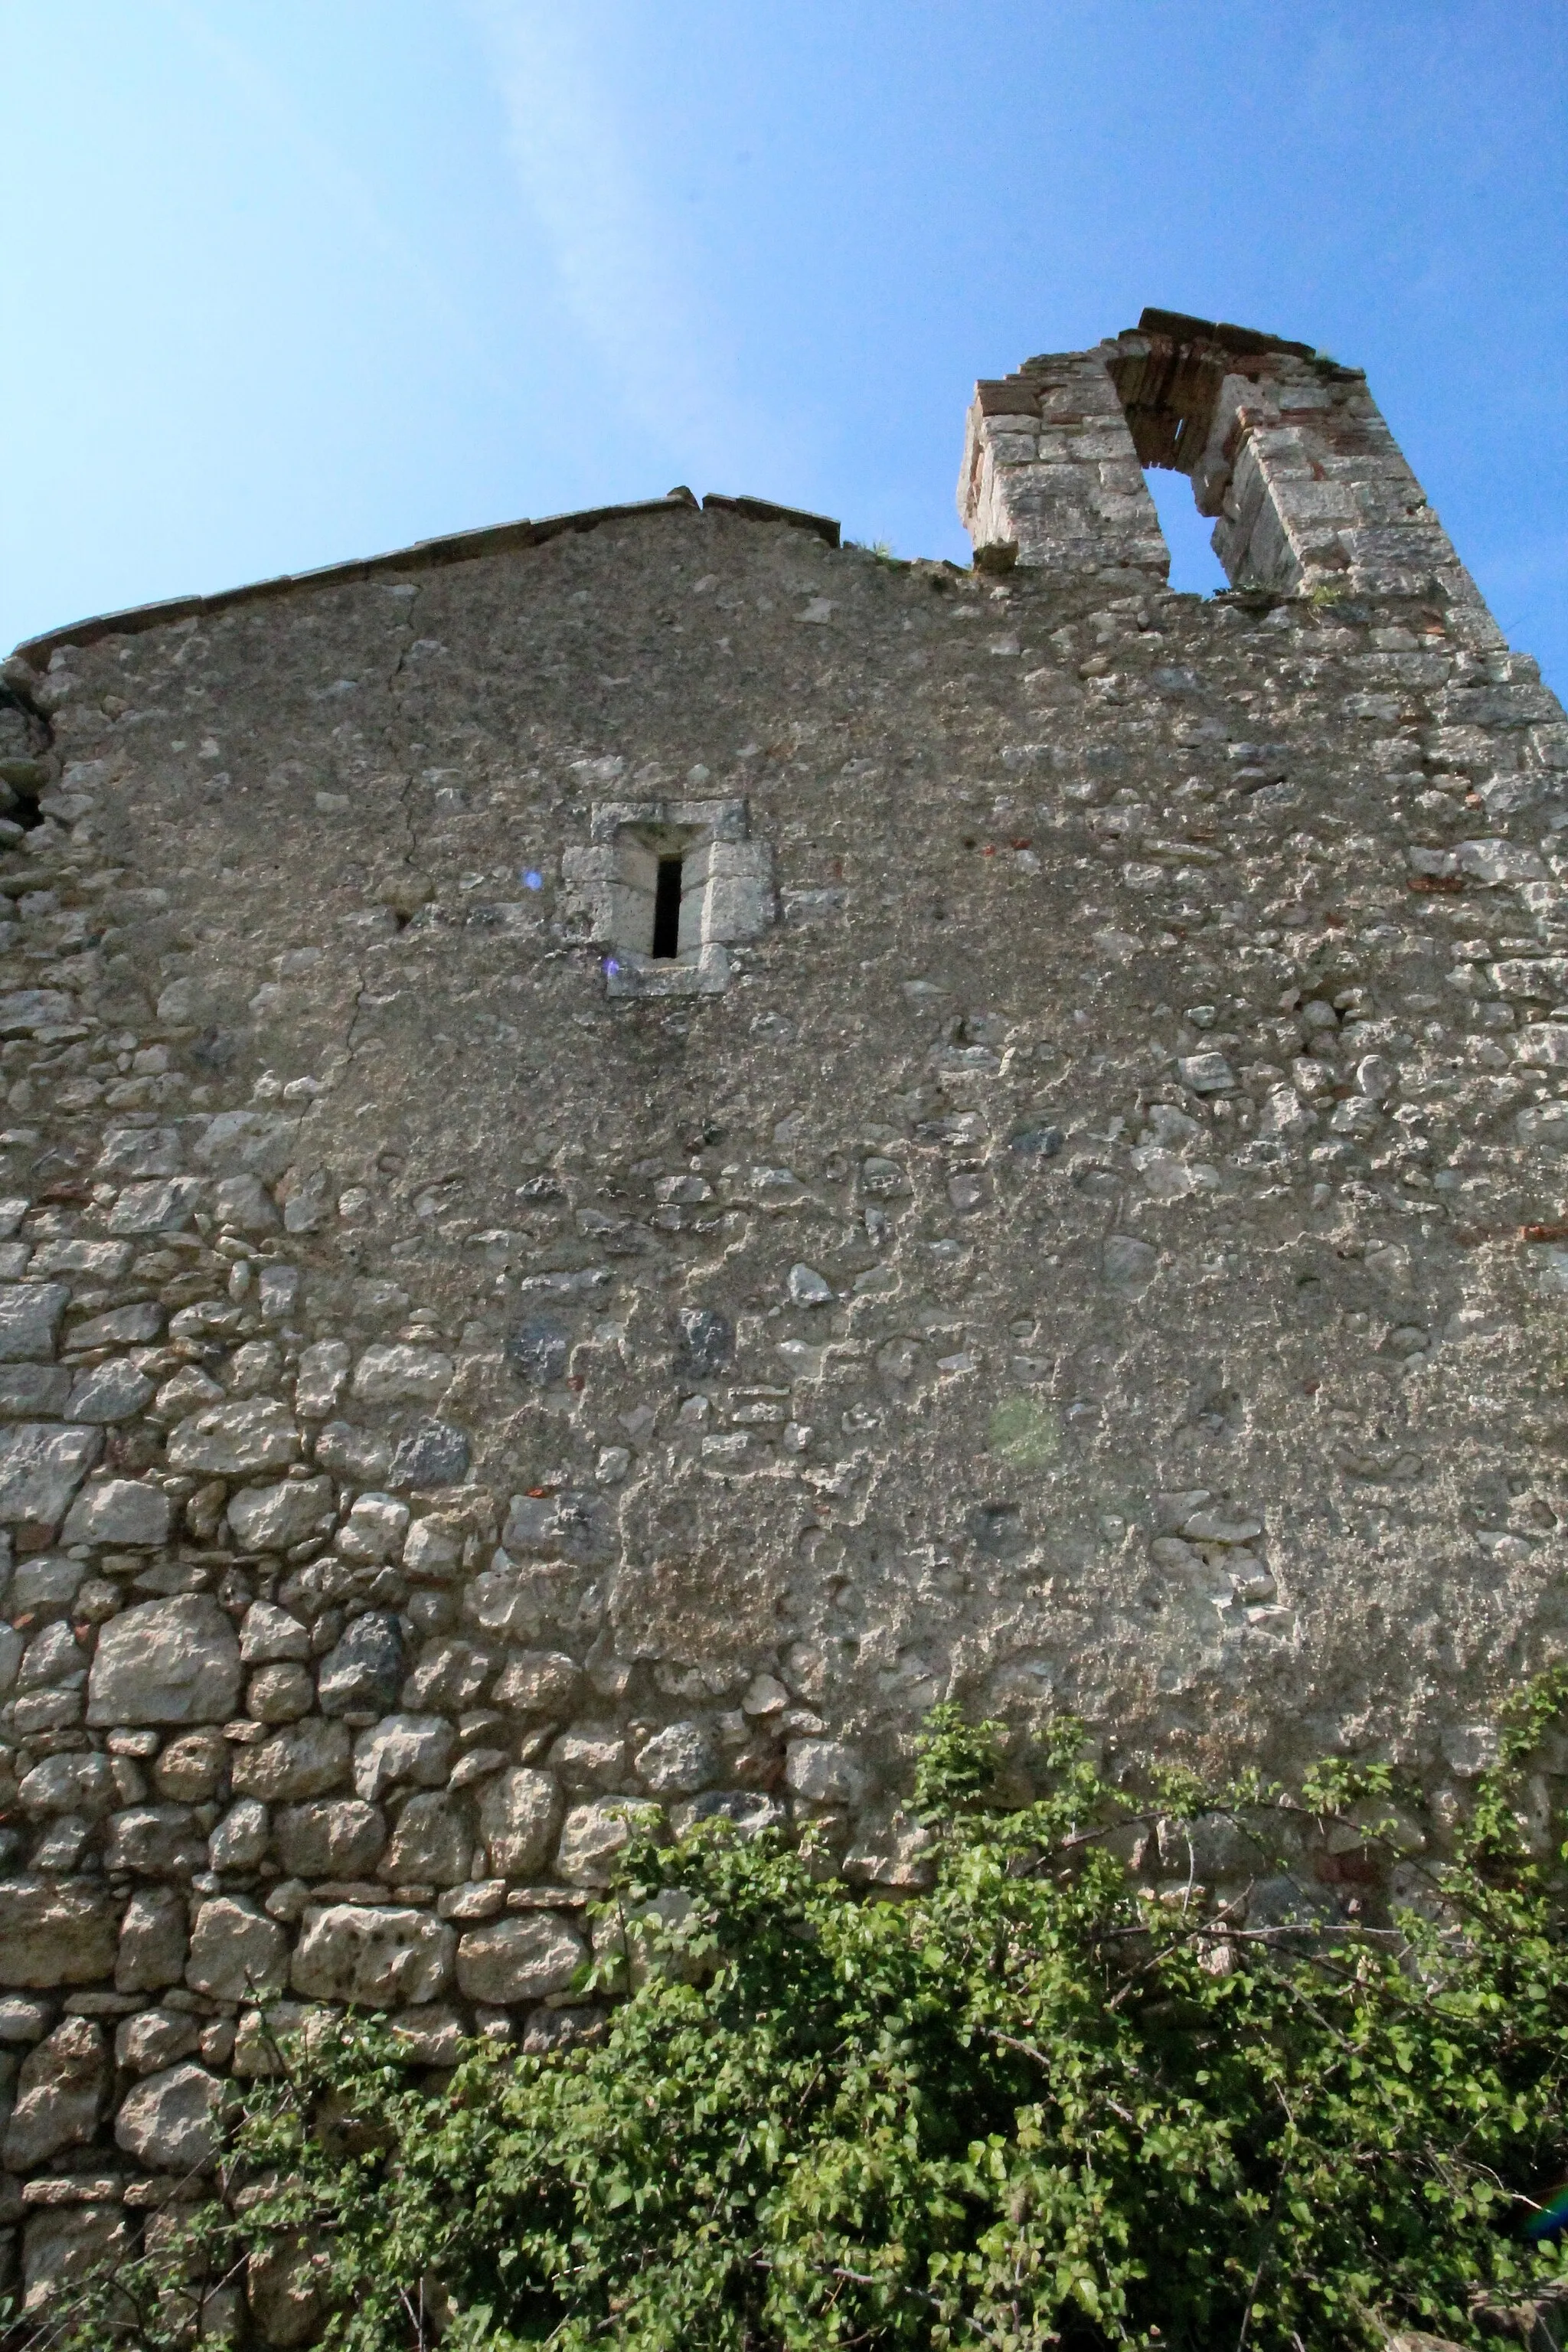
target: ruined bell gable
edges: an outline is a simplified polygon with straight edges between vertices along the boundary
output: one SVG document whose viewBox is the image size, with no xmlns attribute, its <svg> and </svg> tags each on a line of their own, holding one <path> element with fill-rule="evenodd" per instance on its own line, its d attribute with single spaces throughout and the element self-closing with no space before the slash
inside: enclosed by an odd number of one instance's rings
<svg viewBox="0 0 1568 2352">
<path fill-rule="evenodd" d="M 0 2034 L 14 2087 L 4 2216 L 36 2303 L 86 2252 L 129 2244 L 166 2196 L 197 2193 L 224 2076 L 266 2064 L 256 1998 L 387 2007 L 436 2064 L 474 2027 L 542 2046 L 587 2022 L 572 1984 L 631 1803 L 669 1822 L 819 1823 L 847 1873 L 896 1890 L 919 1876 L 919 1831 L 900 1809 L 921 1714 L 950 1695 L 1024 1731 L 1065 1708 L 1130 1772 L 1152 1755 L 1294 1764 L 1327 1748 L 1389 1754 L 1462 1808 L 1497 1692 L 1563 1643 L 1568 1401 L 1568 725 L 1529 657 L 1509 652 L 1356 373 L 1273 338 L 1153 311 L 1132 332 L 978 386 L 959 491 L 978 564 L 892 563 L 763 500 L 669 499 L 447 541 L 303 579 L 93 621 L 23 648 L 3 669 L 0 840 L 0 1521 L 7 1535 Z M 1187 471 L 1236 588 L 1210 600 L 1171 593 L 1144 465 Z"/>
</svg>

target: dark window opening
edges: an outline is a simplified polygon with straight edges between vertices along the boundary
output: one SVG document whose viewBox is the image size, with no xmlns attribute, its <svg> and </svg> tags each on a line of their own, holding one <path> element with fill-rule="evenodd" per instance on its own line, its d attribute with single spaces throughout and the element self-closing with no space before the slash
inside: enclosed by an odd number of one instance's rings
<svg viewBox="0 0 1568 2352">
<path fill-rule="evenodd" d="M 682 887 L 682 860 L 679 857 L 660 857 L 658 866 L 651 953 L 654 958 L 674 959 L 678 953 Z"/>
</svg>

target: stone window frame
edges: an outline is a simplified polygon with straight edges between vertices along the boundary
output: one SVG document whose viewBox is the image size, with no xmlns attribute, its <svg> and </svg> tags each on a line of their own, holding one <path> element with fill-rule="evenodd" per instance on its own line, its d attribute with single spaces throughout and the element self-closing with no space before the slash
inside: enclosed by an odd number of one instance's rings
<svg viewBox="0 0 1568 2352">
<path fill-rule="evenodd" d="M 731 976 L 730 948 L 759 936 L 776 919 L 771 845 L 751 836 L 749 804 L 744 799 L 694 801 L 670 799 L 596 803 L 592 807 L 589 845 L 566 850 L 562 858 L 569 916 L 604 952 L 607 995 L 614 998 L 710 995 L 723 992 Z M 682 858 L 681 911 L 677 952 L 673 958 L 650 955 L 658 861 L 676 854 Z"/>
</svg>

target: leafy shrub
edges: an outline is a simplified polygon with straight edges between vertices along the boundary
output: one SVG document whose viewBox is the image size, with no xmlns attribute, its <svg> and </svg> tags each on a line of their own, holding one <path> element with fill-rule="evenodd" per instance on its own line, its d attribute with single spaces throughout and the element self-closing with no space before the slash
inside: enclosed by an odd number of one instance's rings
<svg viewBox="0 0 1568 2352">
<path fill-rule="evenodd" d="M 1292 2352 L 1376 2345 L 1412 2326 L 1478 2345 L 1495 2326 L 1524 2334 L 1568 2287 L 1563 2254 L 1522 2234 L 1565 2168 L 1568 1986 L 1559 1861 L 1521 1815 L 1525 1763 L 1568 1696 L 1562 1673 L 1514 1701 L 1447 1861 L 1430 1860 L 1417 1812 L 1383 1768 L 1320 1767 L 1294 1795 L 1251 1779 L 1215 1790 L 1166 1773 L 1142 1808 L 1084 1759 L 1076 1726 L 1051 1733 L 1038 1800 L 1006 1810 L 996 1797 L 997 1729 L 940 1708 L 928 1723 L 915 1799 L 931 1832 L 930 1885 L 896 1902 L 858 1894 L 811 1851 L 709 1824 L 673 1845 L 637 1844 L 601 1923 L 600 1990 L 632 1978 L 598 2041 L 536 2057 L 474 2044 L 450 2075 L 420 2074 L 383 2023 L 357 2021 L 294 2052 L 288 2076 L 250 2091 L 218 2198 L 195 2214 L 183 2254 L 132 2263 L 49 2325 L 56 2352 L 145 2351 L 183 2341 L 203 2286 L 289 2236 L 313 2255 L 330 2342 L 352 2352 L 510 2352 L 523 2345 L 682 2352 L 1125 2346 Z M 1158 1893 L 1141 1871 L 1154 1833 L 1195 1856 L 1186 1882 Z M 1224 1837 L 1250 1902 L 1200 1885 L 1194 1859 Z M 1417 1898 L 1390 1919 L 1373 1885 L 1393 1866 Z M 1324 1899 L 1323 1873 L 1364 1890 L 1349 1904 Z"/>
</svg>

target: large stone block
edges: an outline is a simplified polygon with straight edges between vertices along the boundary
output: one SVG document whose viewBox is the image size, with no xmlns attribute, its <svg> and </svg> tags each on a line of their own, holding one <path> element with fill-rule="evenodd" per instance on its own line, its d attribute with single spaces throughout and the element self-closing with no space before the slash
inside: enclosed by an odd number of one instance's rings
<svg viewBox="0 0 1568 2352">
<path fill-rule="evenodd" d="M 310 1629 L 289 1612 L 269 1602 L 258 1600 L 247 1612 L 240 1626 L 240 1655 L 246 1664 L 305 1661 L 310 1656 Z"/>
<path fill-rule="evenodd" d="M 193 1989 L 220 2000 L 237 2000 L 280 1990 L 288 1979 L 288 1938 L 283 1929 L 246 1898 L 226 1895 L 206 1900 L 195 1912 L 184 1979 Z"/>
<path fill-rule="evenodd" d="M 327 1795 L 348 1782 L 351 1760 L 351 1734 L 342 1723 L 310 1719 L 288 1726 L 257 1744 L 237 1748 L 231 1767 L 231 1783 L 236 1795 L 250 1796 L 269 1804 Z"/>
<path fill-rule="evenodd" d="M 322 1658 L 318 1675 L 319 1702 L 323 1715 L 333 1716 L 362 1710 L 378 1713 L 396 1703 L 404 1675 L 404 1650 L 398 1617 L 392 1612 L 369 1612 L 351 1622 L 339 1643 Z"/>
<path fill-rule="evenodd" d="M 0 1880 L 0 1985 L 40 1990 L 92 1983 L 108 1976 L 114 1968 L 119 1907 L 100 1881 L 37 1876 Z"/>
<path fill-rule="evenodd" d="M 114 1965 L 114 1985 L 120 1992 L 158 1991 L 183 1980 L 187 1946 L 187 1909 L 184 1896 L 168 1886 L 141 1887 L 133 1892 L 124 1913 Z"/>
<path fill-rule="evenodd" d="M 491 1922 L 465 1932 L 458 1945 L 457 1977 L 460 1990 L 471 2000 L 497 2006 L 511 2006 L 542 2000 L 569 1990 L 577 1972 L 589 1957 L 585 1941 L 560 1913 L 539 1911 Z"/>
<path fill-rule="evenodd" d="M 191 1154 L 197 1166 L 218 1176 L 251 1175 L 269 1183 L 281 1176 L 292 1159 L 298 1129 L 297 1120 L 285 1115 L 248 1109 L 225 1110 L 211 1118 Z"/>
<path fill-rule="evenodd" d="M 178 1177 L 129 1184 L 122 1190 L 110 1213 L 108 1230 L 117 1235 L 145 1235 L 180 1231 L 188 1226 L 207 1187 L 199 1178 Z"/>
<path fill-rule="evenodd" d="M 101 2027 L 89 2018 L 68 2016 L 45 2041 L 29 2052 L 21 2067 L 16 2101 L 4 2137 L 4 2163 L 10 2171 L 26 2172 L 68 2149 L 92 2141 L 112 2084 L 109 2048 Z"/>
<path fill-rule="evenodd" d="M 198 1413 L 176 1425 L 168 1441 L 168 1458 L 172 1469 L 210 1476 L 243 1476 L 286 1467 L 298 1457 L 300 1436 L 287 1408 L 274 1400 L 257 1398 L 226 1402 Z"/>
<path fill-rule="evenodd" d="M 240 1489 L 229 1499 L 226 1517 L 241 1547 L 253 1551 L 286 1551 L 330 1523 L 333 1493 L 330 1478 L 324 1477 L 286 1480 L 264 1486 Z"/>
<path fill-rule="evenodd" d="M 68 1515 L 59 1539 L 66 1544 L 105 1544 L 155 1547 L 167 1541 L 174 1509 L 169 1496 L 158 1488 L 139 1481 L 113 1477 L 86 1486 L 78 1496 Z"/>
<path fill-rule="evenodd" d="M 0 1283 L 0 1361 L 31 1360 L 48 1361 L 54 1358 L 60 1322 L 70 1297 L 69 1285 L 62 1283 Z"/>
<path fill-rule="evenodd" d="M 76 1423 L 117 1424 L 142 1414 L 155 1394 L 155 1382 L 127 1359 L 111 1359 L 89 1371 L 70 1388 L 64 1416 Z"/>
<path fill-rule="evenodd" d="M 104 1442 L 100 1427 L 51 1427 L 47 1424 L 24 1423 L 0 1433 L 0 1525 L 32 1524 L 51 1533 L 58 1527 L 87 1473 L 99 1459 Z"/>
<path fill-rule="evenodd" d="M 404 1804 L 378 1874 L 393 1885 L 432 1885 L 450 1887 L 467 1881 L 474 1837 L 468 1807 L 459 1796 L 433 1791 L 414 1793 Z"/>
<path fill-rule="evenodd" d="M 306 1914 L 302 1934 L 294 1954 L 291 1974 L 292 1990 L 307 1998 L 388 2007 L 428 2001 L 445 1988 L 450 1978 L 456 1944 L 455 1931 L 428 1912 L 405 1907 L 362 1907 L 342 1905 Z"/>
<path fill-rule="evenodd" d="M 343 1879 L 361 1878 L 374 1869 L 385 1846 L 388 1829 L 380 1808 L 357 1799 L 343 1798 L 281 1807 L 273 1818 L 273 1838 L 279 1863 L 290 1877 Z"/>
<path fill-rule="evenodd" d="M 158 1804 L 131 1807 L 110 1816 L 104 1848 L 104 1864 L 110 1872 L 184 1881 L 204 1867 L 206 1861 L 205 1841 L 188 1805 Z"/>
<path fill-rule="evenodd" d="M 41 2209 L 29 2214 L 24 2235 L 23 2274 L 23 2310 L 31 2316 L 59 2309 L 68 2292 L 99 2272 L 127 2259 L 134 2252 L 132 2220 L 118 2204 L 100 2203 Z"/>
<path fill-rule="evenodd" d="M 444 1786 L 457 1750 L 456 1728 L 441 1717 L 391 1714 L 356 1736 L 353 1753 L 353 1780 L 358 1795 L 372 1802 L 395 1785 L 405 1782 L 430 1789 Z"/>
<path fill-rule="evenodd" d="M 452 1358 L 441 1350 L 405 1344 L 374 1346 L 367 1349 L 353 1370 L 353 1394 L 366 1403 L 390 1403 L 409 1401 L 437 1402 L 451 1384 L 455 1368 Z"/>
<path fill-rule="evenodd" d="M 619 1857 L 633 1833 L 640 1830 L 656 1828 L 662 1817 L 659 1806 L 614 1797 L 578 1806 L 567 1813 L 560 1836 L 555 1866 L 559 1877 L 570 1885 L 599 1889 L 609 1885 Z"/>
<path fill-rule="evenodd" d="M 524 1766 L 504 1769 L 486 1783 L 479 1805 L 479 1833 L 487 1847 L 490 1868 L 498 1877 L 527 1878 L 542 1868 L 563 1817 L 563 1801 L 560 1787 L 552 1775 Z"/>
<path fill-rule="evenodd" d="M 89 1681 L 89 1721 L 98 1726 L 218 1723 L 232 1715 L 237 1703 L 241 1672 L 239 1647 L 230 1620 L 209 1595 L 197 1593 L 142 1603 L 110 1620 L 100 1634 Z"/>
<path fill-rule="evenodd" d="M 187 2175 L 210 2164 L 221 2147 L 225 2087 L 219 2078 L 188 2060 L 142 2079 L 121 2104 L 114 2125 L 117 2144 L 150 2168 Z"/>
</svg>

